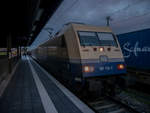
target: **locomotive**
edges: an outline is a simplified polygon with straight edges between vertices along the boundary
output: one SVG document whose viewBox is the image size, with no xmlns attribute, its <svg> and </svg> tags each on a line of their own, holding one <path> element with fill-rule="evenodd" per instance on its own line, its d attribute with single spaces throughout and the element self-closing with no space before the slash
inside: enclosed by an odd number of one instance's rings
<svg viewBox="0 0 150 113">
<path fill-rule="evenodd" d="M 119 83 L 118 80 L 121 80 L 117 78 L 119 78 L 126 74 L 126 68 L 122 52 L 116 36 L 115 35 L 109 27 L 101 27 L 82 24 L 74 23 L 70 23 L 66 25 L 56 34 L 56 35 L 46 42 L 42 44 L 38 47 L 36 49 L 32 50 L 32 55 L 36 60 L 42 64 L 53 73 L 54 73 L 55 77 L 60 80 L 67 84 L 74 89 L 78 90 L 82 90 L 86 88 L 91 89 L 89 90 L 101 89 L 99 88 L 103 86 L 103 83 L 108 83 L 115 84 Z"/>
</svg>

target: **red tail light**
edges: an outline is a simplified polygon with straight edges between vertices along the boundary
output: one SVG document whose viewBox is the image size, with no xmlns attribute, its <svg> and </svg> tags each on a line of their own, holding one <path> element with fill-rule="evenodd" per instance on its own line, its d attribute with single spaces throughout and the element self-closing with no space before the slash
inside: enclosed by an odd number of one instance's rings
<svg viewBox="0 0 150 113">
<path fill-rule="evenodd" d="M 111 51 L 111 48 L 107 48 L 108 51 Z"/>
<path fill-rule="evenodd" d="M 118 64 L 117 67 L 118 70 L 122 70 L 126 68 L 125 67 L 124 64 Z"/>
<path fill-rule="evenodd" d="M 97 51 L 97 48 L 93 48 L 94 51 Z"/>
</svg>

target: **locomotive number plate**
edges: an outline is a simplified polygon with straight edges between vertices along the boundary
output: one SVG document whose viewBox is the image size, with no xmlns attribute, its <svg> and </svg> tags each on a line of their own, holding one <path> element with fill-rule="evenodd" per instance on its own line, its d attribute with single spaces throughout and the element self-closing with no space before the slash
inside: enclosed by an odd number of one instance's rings
<svg viewBox="0 0 150 113">
<path fill-rule="evenodd" d="M 111 66 L 103 66 L 99 67 L 99 70 L 102 71 L 109 71 L 113 70 L 113 67 Z"/>
</svg>

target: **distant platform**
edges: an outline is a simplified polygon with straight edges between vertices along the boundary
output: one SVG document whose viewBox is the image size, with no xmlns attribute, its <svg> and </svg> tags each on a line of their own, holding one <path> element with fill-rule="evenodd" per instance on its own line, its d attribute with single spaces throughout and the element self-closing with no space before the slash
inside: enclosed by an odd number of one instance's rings
<svg viewBox="0 0 150 113">
<path fill-rule="evenodd" d="M 89 107 L 80 100 L 53 77 L 53 76 L 48 73 L 38 64 L 31 58 L 27 56 L 26 57 L 24 56 L 18 63 L 16 69 L 12 75 L 11 74 L 12 77 L 6 88 L 0 98 L 0 113 L 95 113 Z"/>
</svg>

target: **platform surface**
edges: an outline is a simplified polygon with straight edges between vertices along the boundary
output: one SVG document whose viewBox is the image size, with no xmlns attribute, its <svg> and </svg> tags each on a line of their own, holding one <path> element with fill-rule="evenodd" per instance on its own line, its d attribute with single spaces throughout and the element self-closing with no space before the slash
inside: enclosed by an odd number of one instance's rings
<svg viewBox="0 0 150 113">
<path fill-rule="evenodd" d="M 61 84 L 51 75 L 48 73 L 34 61 L 29 57 L 22 57 L 22 59 L 19 63 L 9 83 L 4 92 L 0 98 L 0 113 L 93 113 L 93 111 L 86 105 L 75 96 L 67 89 Z"/>
</svg>

